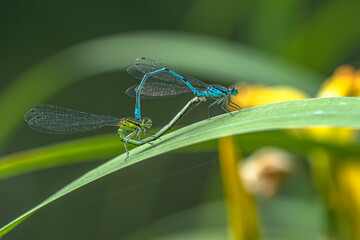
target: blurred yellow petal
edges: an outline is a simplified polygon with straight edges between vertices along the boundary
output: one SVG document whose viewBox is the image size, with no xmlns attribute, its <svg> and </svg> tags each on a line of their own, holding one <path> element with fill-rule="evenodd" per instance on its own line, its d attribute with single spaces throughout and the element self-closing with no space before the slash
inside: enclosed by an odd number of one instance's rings
<svg viewBox="0 0 360 240">
<path fill-rule="evenodd" d="M 267 104 L 271 104 L 271 103 L 288 101 L 308 98 L 308 96 L 303 92 L 295 88 L 284 86 L 268 87 L 260 85 L 240 84 L 236 86 L 239 92 L 235 97 L 232 97 L 232 101 L 233 101 L 241 107 L 245 108 Z"/>
<path fill-rule="evenodd" d="M 357 71 L 355 75 L 354 88 L 354 96 L 359 97 L 360 97 L 360 71 Z"/>
<path fill-rule="evenodd" d="M 332 76 L 324 82 L 319 91 L 318 97 L 336 97 L 355 96 L 356 92 L 360 93 L 357 89 L 360 85 L 360 75 L 352 66 L 344 65 L 337 68 Z M 318 140 L 319 141 L 328 142 L 347 143 L 351 142 L 355 140 L 357 136 L 357 132 L 353 129 L 347 128 L 339 128 L 319 127 L 314 128 L 309 128 L 304 131 L 309 135 L 309 136 Z"/>
<path fill-rule="evenodd" d="M 324 82 L 320 89 L 318 93 L 318 97 L 320 98 L 329 97 L 337 97 L 354 96 L 355 84 L 355 80 L 357 73 L 355 69 L 351 66 L 345 65 L 338 68 L 337 68 L 332 76 Z"/>
<path fill-rule="evenodd" d="M 359 189 L 360 183 L 360 165 L 359 160 L 355 161 L 348 161 L 344 164 L 339 167 L 338 172 L 337 178 L 339 187 L 339 197 L 341 201 L 341 205 L 345 212 L 348 217 L 349 224 L 351 227 L 353 236 L 353 239 L 360 239 L 360 187 Z"/>
<path fill-rule="evenodd" d="M 227 200 L 227 204 L 229 220 L 232 232 L 232 238 L 238 240 L 256 240 L 260 238 L 258 226 L 259 226 L 255 204 L 253 197 L 247 192 L 242 184 L 237 170 L 238 163 L 240 160 L 240 154 L 238 149 L 234 142 L 233 137 L 230 136 L 219 139 L 219 150 L 221 171 L 226 200 Z"/>
<path fill-rule="evenodd" d="M 321 127 L 317 127 L 315 128 L 309 128 L 305 130 L 309 136 L 321 142 L 329 142 L 329 143 L 333 142 L 341 144 L 344 144 L 349 143 L 355 141 L 356 137 L 357 137 L 357 133 L 354 129 L 350 128 L 339 128 Z"/>
</svg>

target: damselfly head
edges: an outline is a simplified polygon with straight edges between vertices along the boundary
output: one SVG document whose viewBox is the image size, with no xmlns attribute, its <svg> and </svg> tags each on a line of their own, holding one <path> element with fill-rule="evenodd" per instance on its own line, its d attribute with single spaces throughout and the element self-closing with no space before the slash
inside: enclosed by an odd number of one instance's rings
<svg viewBox="0 0 360 240">
<path fill-rule="evenodd" d="M 228 90 L 229 94 L 231 95 L 235 95 L 239 92 L 238 91 L 235 87 L 230 87 Z"/>
<path fill-rule="evenodd" d="M 149 118 L 144 118 L 142 122 L 143 127 L 150 128 L 152 125 L 152 120 Z"/>
</svg>

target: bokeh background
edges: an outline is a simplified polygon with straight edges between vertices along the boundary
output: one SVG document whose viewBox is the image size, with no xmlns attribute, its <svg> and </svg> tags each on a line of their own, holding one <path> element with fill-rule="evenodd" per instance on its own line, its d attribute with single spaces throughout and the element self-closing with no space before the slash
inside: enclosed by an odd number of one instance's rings
<svg viewBox="0 0 360 240">
<path fill-rule="evenodd" d="M 286 1 L 250 0 L 144 1 L 66 1 L 1 1 L 0 6 L 0 108 L 8 111 L 0 113 L 1 119 L 10 119 L 1 123 L 1 155 L 5 155 L 49 144 L 111 132 L 117 142 L 116 129 L 105 129 L 92 133 L 73 136 L 55 136 L 38 133 L 27 127 L 18 114 L 38 103 L 47 103 L 86 111 L 123 117 L 133 115 L 135 100 L 125 95 L 125 90 L 139 81 L 126 74 L 125 68 L 144 52 L 145 56 L 153 58 L 194 75 L 206 82 L 214 82 L 227 85 L 243 82 L 273 85 L 280 84 L 294 86 L 314 97 L 320 83 L 330 76 L 339 65 L 349 64 L 358 69 L 360 53 L 360 1 L 294 0 Z M 176 236 L 180 239 L 200 239 L 204 232 L 216 239 L 223 239 L 229 235 L 216 146 L 211 151 L 189 150 L 164 155 L 130 167 L 101 179 L 73 193 L 38 212 L 7 235 L 4 239 L 163 239 Z M 319 239 L 328 232 L 331 218 L 312 181 L 308 160 L 298 155 L 301 172 L 288 179 L 279 193 L 271 198 L 257 197 L 256 201 L 261 221 L 261 229 L 264 239 Z M 109 159 L 109 157 L 90 161 L 40 170 L 0 180 L 0 226 L 4 225 L 40 202 L 66 184 Z M 185 104 L 189 96 L 143 101 L 143 114 L 153 119 L 155 128 L 161 127 Z M 288 134 L 275 131 L 268 139 L 262 138 L 249 146 L 244 145 L 244 156 L 248 155 L 255 149 L 274 144 Z M 179 125 L 185 125 L 207 118 L 207 106 L 200 106 L 184 116 Z M 251 56 L 250 68 L 238 65 L 223 57 L 234 49 L 234 56 L 242 59 Z M 29 75 L 38 77 L 37 85 L 23 82 Z M 219 46 L 207 55 L 205 47 Z M 272 65 L 280 69 L 270 76 Z M 232 66 L 230 73 L 221 66 Z M 97 42 L 102 42 L 102 48 L 96 48 Z M 73 64 L 88 61 L 88 65 Z M 223 112 L 214 109 L 213 115 Z M 211 67 L 204 66 L 208 62 L 212 63 Z M 121 149 L 112 155 L 121 154 Z"/>
</svg>

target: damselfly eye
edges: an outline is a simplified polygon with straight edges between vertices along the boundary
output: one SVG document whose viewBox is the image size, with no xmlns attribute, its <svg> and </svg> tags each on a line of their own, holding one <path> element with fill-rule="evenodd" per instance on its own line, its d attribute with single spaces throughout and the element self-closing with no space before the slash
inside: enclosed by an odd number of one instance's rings
<svg viewBox="0 0 360 240">
<path fill-rule="evenodd" d="M 230 92 L 234 94 L 238 93 L 238 91 L 235 87 L 231 87 L 227 90 Z"/>
<path fill-rule="evenodd" d="M 152 124 L 152 120 L 148 118 L 143 119 L 143 123 L 142 121 L 143 125 L 144 125 L 148 128 L 150 128 Z"/>
</svg>

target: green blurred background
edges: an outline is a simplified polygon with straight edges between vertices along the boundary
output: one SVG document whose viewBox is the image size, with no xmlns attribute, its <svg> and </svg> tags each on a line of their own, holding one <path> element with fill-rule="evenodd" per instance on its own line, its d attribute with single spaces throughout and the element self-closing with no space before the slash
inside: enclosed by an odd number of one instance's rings
<svg viewBox="0 0 360 240">
<path fill-rule="evenodd" d="M 312 95 L 317 91 L 316 87 L 340 65 L 350 64 L 358 68 L 360 51 L 360 1 L 293 0 L 287 1 L 237 0 L 157 1 L 40 1 L 30 1 L 4 1 L 0 3 L 0 66 L 1 106 L 11 106 L 14 102 L 5 102 L 4 97 L 26 73 L 41 63 L 87 43 L 91 45 L 91 40 L 134 35 L 143 38 L 121 47 L 125 49 L 152 49 L 155 45 L 136 46 L 159 33 L 164 44 L 177 38 L 198 38 L 206 44 L 228 44 L 229 49 L 238 46 L 248 54 L 262 58 L 265 62 L 272 61 L 291 66 L 288 70 L 296 69 L 313 77 L 294 83 L 289 79 L 289 85 L 302 86 Z M 158 236 L 168 239 L 166 235 L 193 229 L 193 238 L 202 231 L 208 231 L 214 239 L 222 239 L 227 235 L 226 216 L 216 151 L 197 151 L 167 154 L 131 167 L 101 179 L 44 208 L 7 235 L 4 239 L 117 239 L 145 239 Z M 129 66 L 135 58 L 142 56 L 137 52 L 124 54 L 116 49 L 113 54 L 124 60 L 119 65 L 101 73 L 83 74 L 83 78 L 65 84 L 46 96 L 49 86 L 45 84 L 26 87 L 22 93 L 12 97 L 26 110 L 35 104 L 28 97 L 41 96 L 42 102 L 86 111 L 123 117 L 133 115 L 135 101 L 124 94 L 125 90 L 138 82 L 127 74 L 123 66 Z M 272 239 L 318 239 L 319 233 L 325 229 L 324 210 L 305 170 L 302 176 L 290 180 L 279 195 L 272 199 L 258 199 L 265 235 Z M 103 162 L 93 161 L 37 171 L 6 179 L 0 181 L 0 225 L 2 226 L 43 200 L 64 185 Z M 4 138 L 1 149 L 3 155 L 44 145 L 113 131 L 114 141 L 118 141 L 115 130 L 104 129 L 93 133 L 74 136 L 55 136 L 38 133 L 28 128 L 24 122 L 18 121 Z M 225 85 L 242 81 L 256 82 L 256 77 L 250 76 L 239 79 L 226 76 L 226 82 L 200 66 L 192 67 L 175 61 L 207 58 L 206 54 L 178 47 L 177 55 L 165 53 L 169 49 L 156 46 L 157 51 L 150 56 L 145 55 L 195 75 L 205 81 L 221 83 Z M 153 119 L 155 128 L 164 125 L 190 97 L 185 96 L 163 100 L 143 101 L 143 114 Z M 179 125 L 184 125 L 206 118 L 207 106 L 201 106 L 185 115 Z M 244 147 L 245 155 L 255 148 L 269 145 L 267 138 L 254 146 Z M 283 137 L 283 133 L 275 133 L 270 141 L 275 142 Z M 259 83 L 278 84 L 265 79 L 258 79 Z M 62 74 L 66 76 L 72 73 L 61 72 L 57 81 L 61 81 Z M 226 59 L 207 59 L 216 62 L 226 62 Z M 87 58 L 101 58 L 101 55 L 91 54 Z M 261 68 L 247 70 L 262 73 Z M 8 114 L 3 112 L 0 118 L 6 118 Z M 3 124 L 1 132 L 8 127 Z M 214 114 L 223 112 L 214 109 Z M 181 234 L 177 239 L 186 239 Z M 305 160 L 302 165 L 307 169 Z M 46 82 L 45 73 L 42 80 Z"/>
</svg>

